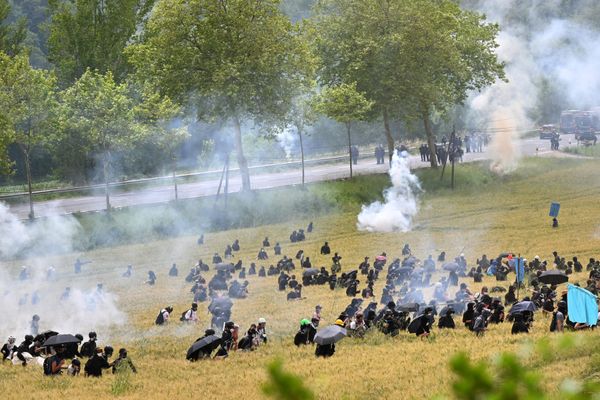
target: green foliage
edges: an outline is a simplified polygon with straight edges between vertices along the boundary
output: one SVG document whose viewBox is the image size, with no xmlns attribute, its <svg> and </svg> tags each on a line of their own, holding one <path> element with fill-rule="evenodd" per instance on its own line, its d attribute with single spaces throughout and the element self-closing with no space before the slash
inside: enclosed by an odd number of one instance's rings
<svg viewBox="0 0 600 400">
<path fill-rule="evenodd" d="M 306 388 L 301 378 L 294 375 L 283 370 L 283 365 L 281 360 L 275 360 L 266 367 L 269 375 L 269 381 L 263 385 L 263 391 L 265 394 L 278 400 L 311 400 L 315 398 L 314 394 L 310 389 Z"/>
<path fill-rule="evenodd" d="M 26 23 L 25 19 L 21 18 L 13 23 L 12 24 L 7 21 L 11 12 L 11 6 L 8 0 L 0 0 L 0 50 L 10 56 L 14 56 L 20 53 L 23 49 L 23 43 L 26 37 Z"/>
<path fill-rule="evenodd" d="M 326 87 L 322 92 L 315 105 L 315 109 L 319 112 L 339 122 L 347 125 L 353 122 L 363 120 L 366 118 L 373 104 L 373 102 L 366 99 L 363 93 L 358 92 L 356 82 L 348 84 L 344 83 L 336 86 Z"/>
<path fill-rule="evenodd" d="M 542 388 L 542 376 L 533 366 L 524 364 L 522 360 L 516 355 L 511 353 L 502 353 L 491 365 L 484 360 L 476 362 L 471 361 L 465 353 L 458 353 L 451 358 L 450 368 L 458 376 L 452 386 L 455 397 L 462 400 L 478 400 L 482 399 L 493 400 L 526 400 L 545 399 L 550 397 Z M 574 346 L 571 336 L 563 336 L 556 346 L 553 346 L 548 339 L 541 341 L 536 348 L 536 354 L 540 356 L 543 364 L 560 362 L 562 357 L 582 357 L 588 354 L 587 346 Z M 560 386 L 560 392 L 557 398 L 582 400 L 595 399 L 600 395 L 600 386 L 596 380 L 587 380 L 583 383 L 573 380 L 566 380 Z"/>
<path fill-rule="evenodd" d="M 29 191 L 30 211 L 30 217 L 34 218 L 33 202 L 31 192 L 32 177 L 31 170 L 31 152 L 38 146 L 48 143 L 50 134 L 56 126 L 56 116 L 57 104 L 56 83 L 54 75 L 48 71 L 33 69 L 29 64 L 28 57 L 23 55 L 12 57 L 0 52 L 0 85 L 3 89 L 0 98 L 0 105 L 3 115 L 1 120 L 5 125 L 6 136 L 3 143 L 15 142 L 23 154 Z M 0 162 L 0 167 L 7 168 L 7 163 Z"/>
<path fill-rule="evenodd" d="M 129 70 L 129 66 L 123 50 L 135 34 L 138 28 L 153 6 L 155 0 L 49 0 L 51 19 L 48 42 L 49 48 L 49 60 L 55 65 L 60 82 L 65 86 L 74 82 L 82 76 L 88 68 L 104 73 L 111 72 L 115 80 L 119 82 L 124 80 Z"/>
</svg>

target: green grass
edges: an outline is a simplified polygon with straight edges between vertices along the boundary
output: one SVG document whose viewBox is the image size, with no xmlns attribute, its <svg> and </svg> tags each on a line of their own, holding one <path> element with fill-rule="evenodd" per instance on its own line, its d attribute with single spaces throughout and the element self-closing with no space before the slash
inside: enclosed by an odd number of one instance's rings
<svg viewBox="0 0 600 400">
<path fill-rule="evenodd" d="M 461 350 L 475 360 L 495 360 L 499 351 L 515 351 L 526 365 L 544 374 L 543 388 L 557 399 L 559 385 L 566 378 L 597 379 L 597 357 L 590 357 L 590 349 L 598 344 L 597 331 L 565 334 L 579 345 L 567 353 L 554 350 L 562 335 L 548 335 L 549 318 L 539 314 L 529 335 L 510 336 L 510 323 L 492 327 L 484 337 L 476 338 L 462 326 L 452 332 L 435 330 L 430 340 L 422 341 L 404 332 L 394 339 L 373 332 L 363 340 L 343 339 L 331 360 L 315 359 L 312 348 L 297 349 L 291 342 L 299 320 L 311 314 L 315 304 L 323 304 L 326 323 L 332 322 L 349 301 L 343 292 L 322 287 L 306 287 L 303 302 L 285 302 L 285 293 L 277 292 L 275 278 L 250 277 L 250 298 L 235 303 L 232 319 L 244 330 L 259 317 L 267 318 L 272 342 L 251 353 L 234 353 L 225 361 L 190 364 L 183 359 L 186 349 L 204 330 L 209 318 L 202 303 L 199 326 L 182 326 L 176 321 L 160 330 L 152 324 L 159 308 L 172 303 L 178 316 L 190 303 L 189 285 L 181 277 L 200 258 L 208 260 L 215 251 L 220 252 L 237 237 L 243 249 L 235 256 L 247 265 L 254 260 L 263 236 L 282 243 L 284 254 L 293 255 L 302 248 L 316 266 L 329 266 L 331 261 L 317 251 L 326 239 L 334 251 L 341 252 L 344 270 L 355 269 L 366 254 L 372 258 L 384 250 L 392 257 L 399 256 L 403 244 L 407 242 L 420 258 L 444 250 L 453 256 L 464 250 L 470 265 L 484 252 L 492 256 L 508 249 L 531 259 L 535 254 L 547 260 L 554 249 L 564 256 L 597 257 L 600 246 L 600 160 L 527 159 L 513 175 L 496 178 L 481 165 L 458 165 L 455 192 L 448 189 L 448 176 L 438 188 L 439 173 L 420 171 L 425 188 L 414 230 L 407 233 L 367 233 L 356 230 L 356 214 L 363 200 L 379 199 L 380 189 L 388 184 L 385 176 L 364 177 L 327 184 L 312 185 L 305 191 L 272 191 L 258 195 L 239 215 L 250 225 L 207 233 L 204 246 L 196 246 L 196 235 L 185 235 L 97 249 L 88 252 L 48 256 L 27 260 L 28 265 L 55 265 L 60 278 L 47 288 L 59 294 L 65 286 L 93 288 L 97 282 L 104 282 L 106 289 L 119 295 L 119 305 L 128 317 L 128 324 L 100 331 L 101 344 L 126 347 L 139 372 L 125 379 L 109 375 L 97 380 L 64 377 L 48 380 L 37 370 L 0 366 L 0 390 L 15 399 L 65 397 L 86 400 L 118 395 L 130 399 L 166 398 L 263 399 L 261 387 L 266 378 L 265 366 L 276 357 L 284 360 L 284 369 L 299 375 L 319 399 L 424 398 L 451 393 L 452 374 L 447 365 L 451 356 Z M 305 242 L 292 244 L 286 239 L 293 228 L 304 227 L 312 219 L 316 229 Z M 162 216 L 166 208 L 143 218 L 141 212 L 121 220 L 119 213 L 112 216 L 120 228 Z M 547 214 L 550 201 L 561 202 L 560 229 L 552 229 Z M 533 355 L 530 350 L 546 337 L 553 359 Z M 93 261 L 80 276 L 72 274 L 72 262 L 79 256 Z M 151 288 L 142 283 L 149 268 L 158 273 L 157 285 Z M 22 260 L 3 262 L 4 268 L 15 277 Z M 180 266 L 180 278 L 167 278 L 166 272 L 173 261 Z M 487 277 L 481 285 L 465 279 L 473 291 L 498 283 Z M 118 278 L 128 263 L 134 264 L 134 277 L 130 280 Z M 572 277 L 571 281 L 585 283 L 587 273 Z M 384 282 L 378 281 L 375 290 L 380 295 Z M 42 329 L 51 327 L 42 315 Z M 280 219 L 265 226 L 275 216 Z M 242 215 L 257 211 L 257 216 Z"/>
<path fill-rule="evenodd" d="M 586 146 L 568 147 L 563 150 L 568 153 L 573 154 L 589 157 L 600 158 L 600 145 L 597 145 L 593 146 Z"/>
</svg>

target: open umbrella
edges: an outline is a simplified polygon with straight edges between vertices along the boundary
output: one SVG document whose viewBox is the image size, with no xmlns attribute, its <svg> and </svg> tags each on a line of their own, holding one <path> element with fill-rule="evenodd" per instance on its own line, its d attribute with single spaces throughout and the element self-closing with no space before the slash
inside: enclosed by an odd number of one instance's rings
<svg viewBox="0 0 600 400">
<path fill-rule="evenodd" d="M 406 304 L 398 305 L 395 308 L 397 311 L 414 312 L 418 311 L 420 307 L 418 303 L 404 303 Z"/>
<path fill-rule="evenodd" d="M 50 330 L 48 330 L 43 332 L 39 335 L 43 335 L 45 339 L 47 339 L 53 336 L 59 335 L 58 334 L 58 332 Z"/>
<path fill-rule="evenodd" d="M 525 311 L 529 311 L 534 312 L 537 308 L 535 304 L 531 301 L 522 301 L 514 304 L 509 312 L 509 314 L 521 313 Z"/>
<path fill-rule="evenodd" d="M 427 323 L 427 318 L 429 318 L 425 315 L 420 315 L 411 321 L 407 328 L 408 332 L 414 334 L 418 331 L 422 324 Z"/>
<path fill-rule="evenodd" d="M 66 344 L 75 343 L 79 343 L 80 341 L 78 338 L 70 334 L 59 334 L 52 336 L 46 340 L 43 344 L 44 347 L 56 346 Z"/>
<path fill-rule="evenodd" d="M 460 268 L 458 264 L 454 262 L 449 262 L 444 264 L 443 263 L 442 269 L 447 271 L 451 271 L 455 272 Z"/>
<path fill-rule="evenodd" d="M 318 275 L 320 271 L 316 268 L 308 268 L 303 270 L 303 276 L 311 276 Z"/>
<path fill-rule="evenodd" d="M 559 284 L 567 282 L 569 279 L 567 275 L 563 272 L 559 270 L 553 269 L 555 270 L 549 270 L 544 272 L 539 276 L 538 280 L 543 283 L 548 284 Z"/>
<path fill-rule="evenodd" d="M 197 353 L 201 351 L 201 350 L 205 350 L 207 353 L 211 352 L 219 346 L 221 342 L 221 338 L 215 335 L 211 335 L 202 338 L 197 341 L 189 348 L 187 352 L 186 359 L 197 359 Z"/>
<path fill-rule="evenodd" d="M 230 263 L 218 263 L 220 264 L 216 264 L 215 269 L 218 271 L 226 271 L 233 272 L 235 269 L 234 265 Z"/>
<path fill-rule="evenodd" d="M 320 345 L 326 345 L 335 343 L 339 341 L 344 338 L 347 334 L 346 329 L 336 325 L 331 325 L 327 327 L 318 331 L 314 338 L 314 342 Z"/>
</svg>

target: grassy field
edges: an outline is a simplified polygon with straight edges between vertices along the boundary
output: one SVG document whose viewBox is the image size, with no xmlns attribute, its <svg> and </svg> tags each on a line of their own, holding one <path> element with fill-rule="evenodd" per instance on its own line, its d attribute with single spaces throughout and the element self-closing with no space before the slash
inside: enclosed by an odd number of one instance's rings
<svg viewBox="0 0 600 400">
<path fill-rule="evenodd" d="M 548 259 L 554 249 L 566 257 L 579 256 L 581 260 L 600 255 L 600 162 L 593 160 L 526 160 L 512 176 L 494 179 L 484 170 L 463 175 L 459 166 L 457 191 L 436 187 L 437 174 L 424 171 L 425 191 L 414 230 L 408 233 L 374 234 L 356 231 L 357 206 L 347 207 L 313 218 L 306 212 L 283 223 L 207 234 L 205 245 L 198 247 L 195 236 L 183 236 L 178 238 L 30 260 L 31 265 L 55 265 L 60 278 L 54 285 L 59 294 L 65 286 L 93 288 L 99 282 L 119 296 L 119 306 L 127 315 L 127 323 L 98 333 L 100 344 L 127 348 L 140 373 L 124 380 L 108 374 L 99 380 L 63 377 L 45 380 L 40 369 L 0 366 L 0 391 L 11 399 L 50 398 L 96 399 L 116 395 L 129 399 L 167 398 L 246 399 L 262 398 L 261 385 L 266 379 L 265 365 L 275 358 L 283 359 L 285 368 L 300 375 L 320 399 L 430 398 L 438 394 L 449 396 L 453 377 L 448 367 L 449 357 L 460 350 L 477 359 L 492 359 L 502 351 L 518 352 L 526 364 L 545 374 L 544 387 L 556 397 L 560 383 L 567 378 L 583 379 L 596 376 L 598 366 L 587 349 L 598 344 L 597 331 L 570 335 L 582 345 L 569 353 L 556 352 L 554 362 L 546 362 L 532 352 L 532 345 L 541 338 L 552 336 L 551 344 L 558 336 L 548 334 L 549 318 L 537 314 L 531 335 L 510 336 L 510 324 L 493 326 L 485 336 L 476 338 L 462 326 L 451 332 L 441 332 L 436 328 L 431 338 L 424 342 L 404 333 L 393 339 L 372 331 L 364 340 L 345 339 L 341 342 L 334 357 L 326 360 L 314 358 L 314 348 L 297 348 L 291 343 L 299 320 L 310 315 L 316 304 L 322 304 L 326 321 L 331 323 L 350 301 L 342 290 L 331 292 L 327 287 L 308 287 L 303 293 L 306 299 L 296 302 L 285 302 L 285 293 L 277 291 L 276 277 L 250 277 L 250 298 L 234 302 L 233 319 L 244 331 L 261 316 L 267 319 L 271 342 L 254 352 L 232 354 L 226 361 L 185 362 L 185 351 L 207 326 L 209 317 L 205 311 L 206 303 L 200 305 L 201 322 L 193 326 L 175 322 L 162 328 L 153 325 L 158 310 L 168 304 L 174 305 L 176 317 L 190 305 L 191 295 L 183 277 L 200 256 L 207 261 L 214 252 L 220 252 L 237 237 L 243 249 L 233 260 L 242 259 L 246 266 L 255 259 L 263 236 L 281 242 L 284 254 L 292 256 L 301 248 L 310 256 L 314 266 L 330 266 L 330 259 L 319 255 L 318 251 L 324 240 L 342 255 L 344 270 L 355 269 L 365 256 L 373 257 L 384 250 L 392 257 L 399 256 L 403 243 L 410 243 L 413 252 L 421 258 L 444 250 L 452 256 L 464 251 L 471 265 L 484 253 L 491 257 L 505 250 L 519 253 L 529 259 L 536 255 Z M 302 244 L 291 244 L 287 238 L 291 230 L 306 226 L 313 219 L 316 229 Z M 561 202 L 560 229 L 552 229 L 547 212 L 551 201 Z M 72 274 L 72 262 L 78 256 L 95 261 L 85 267 L 82 275 Z M 150 268 L 158 274 L 157 286 L 147 287 L 143 282 Z M 135 276 L 129 280 L 119 277 L 128 263 L 134 264 Z M 167 271 L 173 261 L 179 265 L 180 278 L 168 278 Z M 15 276 L 22 261 L 2 263 Z M 571 278 L 572 282 L 585 282 L 586 274 Z M 476 292 L 482 285 L 464 280 Z M 380 279 L 376 287 L 378 301 L 383 283 Z M 495 281 L 487 278 L 483 285 L 495 285 Z"/>
<path fill-rule="evenodd" d="M 582 156 L 598 158 L 600 157 L 600 146 L 596 145 L 597 146 L 578 146 L 568 147 L 563 150 L 568 153 L 580 155 Z"/>
</svg>

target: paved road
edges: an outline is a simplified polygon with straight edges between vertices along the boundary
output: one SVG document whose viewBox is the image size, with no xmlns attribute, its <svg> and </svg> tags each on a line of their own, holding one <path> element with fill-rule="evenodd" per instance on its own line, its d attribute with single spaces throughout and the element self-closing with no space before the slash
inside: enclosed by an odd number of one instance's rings
<svg viewBox="0 0 600 400">
<path fill-rule="evenodd" d="M 89 212 L 103 210 L 105 206 L 105 199 L 102 192 L 98 194 L 72 198 L 35 202 L 36 217 L 42 217 L 79 212 Z M 111 205 L 116 208 L 146 204 L 152 204 L 168 202 L 174 199 L 173 187 L 169 185 L 149 187 L 129 192 L 116 192 L 111 195 Z M 255 170 L 251 174 L 252 189 L 262 189 L 292 185 L 301 184 L 301 173 L 299 169 L 293 169 L 275 173 L 261 173 Z M 306 167 L 306 183 L 338 179 L 349 177 L 349 168 L 347 163 L 337 163 Z M 216 195 L 219 179 L 178 184 L 179 198 L 185 199 Z M 541 156 L 551 154 L 549 141 L 536 139 L 525 139 L 520 142 L 521 155 L 530 156 L 537 154 Z M 361 175 L 387 172 L 387 165 L 376 165 L 373 159 L 359 160 L 359 165 L 354 166 L 354 174 Z M 10 211 L 22 219 L 27 218 L 29 211 L 28 203 L 10 205 Z M 489 150 L 483 153 L 466 153 L 463 161 L 470 162 L 488 159 L 490 155 Z M 229 192 L 238 192 L 241 188 L 241 180 L 238 173 L 230 174 L 229 187 Z M 419 156 L 412 156 L 410 162 L 412 168 L 425 167 L 429 164 L 421 162 Z M 568 139 L 563 138 L 563 143 Z"/>
</svg>

